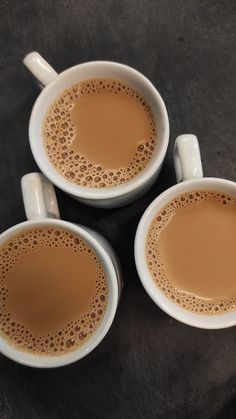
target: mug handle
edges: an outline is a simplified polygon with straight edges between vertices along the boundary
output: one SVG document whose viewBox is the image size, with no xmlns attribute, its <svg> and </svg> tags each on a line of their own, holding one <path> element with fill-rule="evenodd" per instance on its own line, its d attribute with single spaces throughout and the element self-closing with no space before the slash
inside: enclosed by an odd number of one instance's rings
<svg viewBox="0 0 236 419">
<path fill-rule="evenodd" d="M 23 61 L 24 64 L 32 74 L 42 89 L 44 87 L 54 79 L 58 74 L 42 56 L 37 52 L 32 52 L 25 56 L 25 57 Z"/>
<path fill-rule="evenodd" d="M 175 141 L 173 152 L 174 166 L 175 167 L 176 179 L 178 183 L 184 181 L 193 179 L 197 179 L 203 177 L 203 172 L 199 144 L 196 136 L 191 134 L 185 134 L 177 137 Z"/>
<path fill-rule="evenodd" d="M 53 218 L 60 219 L 60 216 L 58 207 L 57 200 L 54 188 L 52 184 L 45 176 L 40 173 L 30 173 L 23 176 L 21 180 L 21 186 L 23 198 L 24 205 L 26 216 L 28 220 L 32 220 L 49 218 Z"/>
</svg>

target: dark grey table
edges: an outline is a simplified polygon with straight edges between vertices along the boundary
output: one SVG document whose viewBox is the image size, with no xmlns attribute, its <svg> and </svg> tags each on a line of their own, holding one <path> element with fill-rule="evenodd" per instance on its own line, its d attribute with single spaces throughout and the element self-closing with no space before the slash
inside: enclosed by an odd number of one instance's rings
<svg viewBox="0 0 236 419">
<path fill-rule="evenodd" d="M 32 1 L 0 0 L 0 6 L 0 134 L 0 227 L 1 231 L 25 219 L 20 189 L 20 179 L 23 174 L 37 169 L 31 154 L 28 142 L 28 123 L 31 109 L 39 91 L 21 62 L 24 55 L 32 50 L 37 50 L 59 71 L 83 61 L 98 59 L 106 59 L 126 63 L 140 70 L 156 85 L 166 102 L 171 124 L 170 146 L 160 177 L 147 195 L 131 205 L 115 210 L 99 210 L 86 207 L 57 190 L 57 194 L 62 218 L 90 226 L 100 232 L 112 243 L 122 262 L 125 286 L 122 298 L 115 321 L 108 335 L 97 349 L 85 359 L 70 366 L 54 370 L 36 370 L 18 365 L 0 355 L 0 419 L 27 419 L 46 418 L 117 419 L 236 418 L 236 328 L 217 331 L 205 331 L 191 328 L 171 319 L 154 305 L 143 289 L 136 273 L 133 257 L 133 244 L 136 227 L 145 208 L 157 195 L 175 182 L 172 160 L 173 141 L 178 134 L 189 132 L 197 134 L 201 148 L 205 174 L 236 180 L 236 113 L 235 109 L 236 89 L 235 76 L 236 0 L 118 0 L 114 1 L 104 0 L 38 0 Z"/>
</svg>

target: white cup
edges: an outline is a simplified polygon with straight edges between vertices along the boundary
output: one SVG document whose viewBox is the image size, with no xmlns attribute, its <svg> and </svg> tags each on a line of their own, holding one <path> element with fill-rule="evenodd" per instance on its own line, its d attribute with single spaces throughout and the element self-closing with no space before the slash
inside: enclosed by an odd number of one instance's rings
<svg viewBox="0 0 236 419">
<path fill-rule="evenodd" d="M 101 261 L 104 267 L 108 284 L 109 295 L 107 307 L 102 321 L 95 333 L 80 347 L 71 352 L 63 355 L 53 356 L 43 356 L 20 350 L 2 337 L 0 335 L 0 352 L 17 362 L 29 366 L 41 368 L 46 368 L 57 367 L 69 364 L 82 358 L 88 354 L 100 343 L 107 333 L 113 321 L 117 308 L 122 286 L 121 273 L 118 260 L 113 250 L 106 240 L 99 234 L 86 227 L 61 220 L 59 214 L 55 192 L 52 184 L 42 175 L 38 173 L 30 173 L 23 177 L 21 183 L 25 210 L 28 221 L 22 222 L 7 230 L 0 235 L 0 246 L 16 234 L 24 232 L 26 229 L 44 226 L 50 227 L 53 226 L 64 228 L 84 239 L 96 253 Z"/>
<path fill-rule="evenodd" d="M 145 289 L 154 302 L 165 312 L 174 318 L 186 324 L 197 327 L 207 329 L 217 329 L 229 327 L 236 324 L 236 311 L 220 315 L 204 315 L 191 312 L 180 307 L 174 303 L 164 295 L 153 280 L 148 268 L 145 255 L 145 244 L 149 228 L 152 221 L 155 216 L 166 204 L 177 196 L 183 193 L 198 189 L 213 190 L 236 196 L 236 183 L 228 180 L 217 178 L 203 178 L 202 166 L 199 147 L 197 139 L 194 135 L 187 134 L 177 137 L 174 147 L 174 162 L 177 181 L 179 183 L 165 191 L 154 200 L 145 211 L 139 223 L 136 234 L 135 241 L 135 258 L 137 270 L 141 281 Z"/>
<path fill-rule="evenodd" d="M 165 105 L 160 95 L 151 82 L 143 75 L 131 67 L 118 63 L 106 61 L 93 61 L 77 65 L 57 74 L 47 62 L 36 52 L 32 52 L 25 57 L 24 63 L 31 72 L 43 89 L 41 93 L 36 101 L 31 114 L 29 129 L 30 146 L 34 157 L 40 169 L 51 182 L 75 198 L 89 205 L 106 208 L 121 206 L 133 201 L 143 194 L 149 189 L 156 179 L 161 169 L 167 149 L 169 138 L 169 121 Z M 119 186 L 111 188 L 103 189 L 83 187 L 68 181 L 53 167 L 48 157 L 44 147 L 42 135 L 42 126 L 44 117 L 50 105 L 59 94 L 65 89 L 82 80 L 92 78 L 100 78 L 98 77 L 119 79 L 125 82 L 140 93 L 149 104 L 152 110 L 156 125 L 158 136 L 158 143 L 153 153 L 151 160 L 141 173 L 133 179 Z"/>
</svg>

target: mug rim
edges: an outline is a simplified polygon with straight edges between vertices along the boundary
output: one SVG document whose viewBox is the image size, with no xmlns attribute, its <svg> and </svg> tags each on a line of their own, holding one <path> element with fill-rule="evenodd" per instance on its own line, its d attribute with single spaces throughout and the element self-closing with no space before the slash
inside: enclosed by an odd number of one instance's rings
<svg viewBox="0 0 236 419">
<path fill-rule="evenodd" d="M 147 181 L 154 177 L 156 173 L 161 166 L 165 157 L 169 141 L 169 120 L 167 110 L 164 101 L 156 88 L 150 80 L 140 72 L 128 65 L 112 61 L 102 60 L 97 61 L 90 61 L 75 65 L 61 72 L 47 85 L 43 89 L 37 98 L 32 109 L 29 125 L 29 140 L 32 153 L 37 164 L 40 169 L 52 183 L 65 192 L 79 198 L 92 200 L 95 202 L 98 200 L 111 200 L 119 197 L 128 195 L 135 190 L 141 189 Z M 104 66 L 105 64 L 111 68 L 120 68 L 137 78 L 150 89 L 151 93 L 159 107 L 161 114 L 163 128 L 161 145 L 159 143 L 158 155 L 154 159 L 149 161 L 148 165 L 144 168 L 145 172 L 142 172 L 129 181 L 121 185 L 114 187 L 102 189 L 94 188 L 89 188 L 74 184 L 66 180 L 54 167 L 48 158 L 43 159 L 38 156 L 38 142 L 43 143 L 42 135 L 38 138 L 35 132 L 35 121 L 37 117 L 38 109 L 42 100 L 50 91 L 55 85 L 60 83 L 61 79 L 70 76 L 71 73 L 83 68 L 97 66 Z"/>
<path fill-rule="evenodd" d="M 68 365 L 80 360 L 94 350 L 102 341 L 108 332 L 113 322 L 116 312 L 119 298 L 118 281 L 116 271 L 112 261 L 108 253 L 96 237 L 79 225 L 59 219 L 54 219 L 46 218 L 44 219 L 37 219 L 25 221 L 17 224 L 11 227 L 0 234 L 0 244 L 19 231 L 23 231 L 29 228 L 46 225 L 62 227 L 76 234 L 87 242 L 93 248 L 103 264 L 106 273 L 106 277 L 109 285 L 109 292 L 108 303 L 105 315 L 97 330 L 82 346 L 72 351 L 65 354 L 53 356 L 36 355 L 26 351 L 18 349 L 14 345 L 7 341 L 4 337 L 0 335 L 0 352 L 12 360 L 24 365 L 39 368 L 53 368 Z"/>
<path fill-rule="evenodd" d="M 236 310 L 222 314 L 212 315 L 207 315 L 195 313 L 178 306 L 162 293 L 159 287 L 154 281 L 148 269 L 145 256 L 145 246 L 147 234 L 151 223 L 155 215 L 166 203 L 182 193 L 193 190 L 200 189 L 197 185 L 202 183 L 202 189 L 214 190 L 214 186 L 209 186 L 214 183 L 216 188 L 226 193 L 231 193 L 225 191 L 226 186 L 235 190 L 236 196 L 236 183 L 230 180 L 214 177 L 203 177 L 203 178 L 187 180 L 174 185 L 169 188 L 156 197 L 146 209 L 140 220 L 136 231 L 134 249 L 135 262 L 137 271 L 141 282 L 146 291 L 155 304 L 167 314 L 176 320 L 193 327 L 205 329 L 218 329 L 227 328 L 236 325 Z M 170 197 L 171 193 L 174 196 Z"/>
</svg>

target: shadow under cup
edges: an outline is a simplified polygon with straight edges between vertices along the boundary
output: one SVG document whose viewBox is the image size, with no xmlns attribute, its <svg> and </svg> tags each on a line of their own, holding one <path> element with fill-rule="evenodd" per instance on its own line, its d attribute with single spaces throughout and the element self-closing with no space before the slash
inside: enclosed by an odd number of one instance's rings
<svg viewBox="0 0 236 419">
<path fill-rule="evenodd" d="M 1 234 L 0 239 L 0 246 L 8 240 L 18 234 L 30 229 L 40 227 L 57 228 L 61 228 L 74 234 L 81 238 L 95 251 L 103 265 L 105 271 L 108 287 L 108 300 L 104 316 L 98 327 L 88 340 L 72 351 L 61 355 L 50 356 L 38 355 L 18 349 L 0 335 L 0 352 L 13 360 L 28 366 L 44 368 L 58 367 L 72 363 L 82 358 L 91 352 L 101 341 L 107 333 L 113 321 L 117 309 L 119 294 L 119 277 L 116 266 L 107 244 L 102 242 L 102 238 L 98 240 L 95 233 L 88 231 L 84 228 L 62 220 L 45 219 L 37 221 L 36 220 L 24 222 L 13 227 Z"/>
<path fill-rule="evenodd" d="M 30 144 L 33 155 L 39 167 L 51 182 L 75 198 L 80 200 L 90 205 L 105 207 L 120 206 L 135 199 L 149 189 L 159 174 L 167 150 L 169 135 L 169 124 L 167 112 L 163 101 L 160 95 L 152 84 L 147 78 L 137 71 L 128 66 L 111 62 L 100 61 L 85 63 L 71 68 L 58 75 L 44 88 L 36 101 L 31 114 L 29 129 Z M 42 136 L 42 128 L 45 115 L 49 107 L 53 102 L 65 89 L 69 88 L 74 84 L 89 78 L 111 78 L 120 80 L 126 83 L 140 94 L 147 102 L 151 108 L 156 125 L 157 135 L 157 144 L 153 152 L 151 159 L 145 168 L 133 179 L 119 186 L 103 189 L 83 187 L 68 181 L 54 168 L 49 160 L 44 146 L 44 142 Z"/>
<path fill-rule="evenodd" d="M 175 304 L 163 294 L 158 286 L 154 281 L 148 269 L 145 252 L 146 242 L 148 231 L 152 221 L 165 205 L 179 195 L 196 190 L 209 190 L 224 193 L 232 196 L 236 196 L 236 184 L 228 180 L 216 178 L 200 178 L 200 179 L 185 181 L 170 188 L 154 200 L 145 212 L 140 222 L 136 233 L 135 242 L 135 257 L 136 265 L 140 279 L 145 289 L 154 302 L 164 311 L 169 315 L 177 320 L 189 325 L 201 328 L 210 329 L 217 329 L 224 328 L 236 325 L 236 311 L 228 312 L 224 314 L 208 315 L 195 313 L 187 310 Z"/>
</svg>

